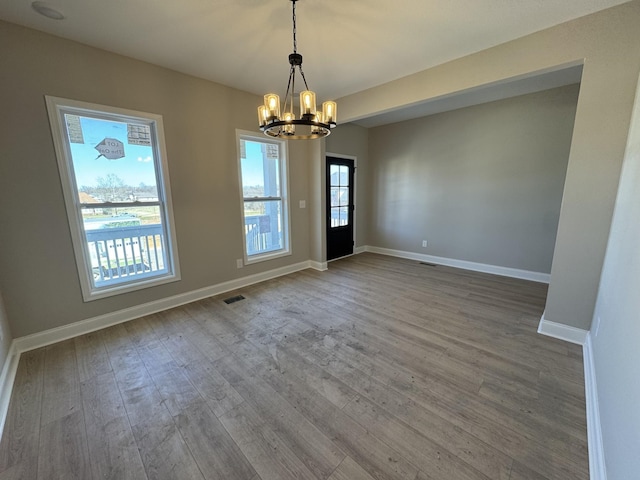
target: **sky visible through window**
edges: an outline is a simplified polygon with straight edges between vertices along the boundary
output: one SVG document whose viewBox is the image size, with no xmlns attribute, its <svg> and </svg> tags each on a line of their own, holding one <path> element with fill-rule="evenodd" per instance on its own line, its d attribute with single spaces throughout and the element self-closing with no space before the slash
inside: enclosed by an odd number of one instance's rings
<svg viewBox="0 0 640 480">
<path fill-rule="evenodd" d="M 263 145 L 259 142 L 246 140 L 241 140 L 244 141 L 245 147 L 244 151 L 245 155 L 242 159 L 242 166 L 243 186 L 251 186 L 262 185 L 264 184 L 263 163 L 263 159 L 261 147 Z"/>
<path fill-rule="evenodd" d="M 77 187 L 90 186 L 96 186 L 99 177 L 105 177 L 110 174 L 115 174 L 123 181 L 125 185 L 138 186 L 142 183 L 148 186 L 156 186 L 155 168 L 153 158 L 153 148 L 149 145 L 142 145 L 130 144 L 128 136 L 128 127 L 126 123 L 80 116 L 81 134 L 83 143 L 79 142 L 80 138 L 70 135 L 70 145 Z M 119 140 L 124 146 L 124 157 L 115 159 L 109 159 L 102 155 L 95 147 L 107 138 Z"/>
</svg>

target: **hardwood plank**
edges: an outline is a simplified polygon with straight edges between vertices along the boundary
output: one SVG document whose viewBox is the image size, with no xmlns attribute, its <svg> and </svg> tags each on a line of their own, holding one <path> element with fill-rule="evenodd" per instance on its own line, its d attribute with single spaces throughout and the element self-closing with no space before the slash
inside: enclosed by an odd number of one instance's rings
<svg viewBox="0 0 640 480">
<path fill-rule="evenodd" d="M 206 479 L 250 480 L 256 473 L 254 469 L 220 422 L 206 405 L 198 405 L 184 410 L 175 419 L 177 425 L 180 432 Z"/>
<path fill-rule="evenodd" d="M 226 356 L 218 360 L 215 365 L 220 372 L 243 397 L 246 403 L 263 418 L 268 425 L 275 430 L 296 456 L 319 478 L 327 478 L 345 457 L 344 453 L 324 434 L 313 425 L 295 408 L 287 402 L 275 391 L 258 376 L 253 374 L 245 368 L 241 368 L 237 357 Z"/>
<path fill-rule="evenodd" d="M 242 403 L 220 417 L 221 422 L 247 458 L 262 480 L 282 480 L 313 479 L 317 478 L 280 438 L 277 433 L 266 424 L 264 420 L 246 404 Z"/>
<path fill-rule="evenodd" d="M 512 460 L 504 454 L 441 417 L 430 412 L 395 390 L 389 388 L 377 379 L 364 375 L 352 366 L 341 362 L 335 358 L 329 359 L 323 356 L 314 354 L 311 344 L 303 339 L 291 339 L 289 344 L 284 347 L 285 351 L 292 350 L 300 355 L 298 362 L 306 370 L 312 362 L 323 365 L 326 370 L 350 386 L 360 394 L 361 398 L 366 398 L 376 404 L 377 408 L 382 409 L 433 440 L 443 451 L 447 450 L 490 478 L 507 478 Z"/>
<path fill-rule="evenodd" d="M 514 462 L 513 468 L 511 474 L 510 480 L 547 480 L 547 478 L 539 473 L 523 465 L 518 462 Z M 584 476 L 585 480 L 586 480 L 590 477 Z"/>
<path fill-rule="evenodd" d="M 197 464 L 171 418 L 167 420 L 155 418 L 143 423 L 139 423 L 131 427 L 149 480 L 160 479 L 183 479 L 195 480 L 204 478 Z"/>
<path fill-rule="evenodd" d="M 37 467 L 38 463 L 37 454 L 35 456 L 35 461 L 27 460 L 13 465 L 0 473 L 0 480 L 14 480 L 37 479 Z M 36 450 L 37 452 L 37 445 Z"/>
<path fill-rule="evenodd" d="M 43 425 L 40 438 L 40 453 L 38 457 L 38 479 L 67 479 L 88 480 L 93 478 L 90 467 L 86 433 L 82 410 L 77 410 L 64 417 L 56 419 Z"/>
<path fill-rule="evenodd" d="M 141 424 L 150 423 L 155 420 L 160 422 L 167 423 L 171 420 L 171 415 L 164 403 L 154 384 L 142 387 L 124 390 L 121 393 L 129 421 L 132 427 Z"/>
<path fill-rule="evenodd" d="M 328 479 L 329 480 L 374 480 L 374 478 L 370 475 L 348 455 L 336 469 Z"/>
<path fill-rule="evenodd" d="M 126 416 L 126 412 L 113 372 L 109 372 L 90 379 L 81 383 L 81 392 L 86 423 L 103 424 L 115 418 Z"/>
<path fill-rule="evenodd" d="M 242 397 L 212 365 L 203 362 L 190 364 L 183 367 L 184 373 L 200 394 L 203 399 L 212 410 L 215 415 L 219 417 L 244 401 Z"/>
<path fill-rule="evenodd" d="M 88 441 L 88 447 L 93 475 L 97 479 L 132 479 L 147 479 L 145 472 L 116 382 L 112 372 L 108 372 L 82 383 L 81 388 Z"/>
<path fill-rule="evenodd" d="M 134 347 L 126 346 L 109 351 L 109 358 L 118 386 L 121 391 L 153 385 L 153 382 L 138 352 Z"/>
<path fill-rule="evenodd" d="M 152 375 L 166 372 L 168 370 L 175 368 L 175 363 L 171 355 L 163 343 L 158 340 L 151 340 L 137 347 L 137 351 L 148 372 Z"/>
<path fill-rule="evenodd" d="M 350 402 L 343 410 L 378 439 L 397 448 L 408 461 L 417 466 L 420 470 L 429 472 L 430 478 L 442 480 L 470 480 L 474 479 L 495 480 L 509 480 L 510 463 L 503 469 L 499 469 L 495 477 L 489 477 L 464 462 L 458 457 L 450 452 L 445 445 L 440 445 L 426 436 L 421 434 L 402 422 L 396 420 L 382 409 L 376 406 L 363 397 L 357 397 L 354 401 Z"/>
<path fill-rule="evenodd" d="M 366 375 L 382 379 L 387 386 L 405 396 L 427 410 L 448 420 L 452 425 L 465 431 L 508 455 L 535 468 L 543 470 L 552 478 L 571 478 L 571 471 L 579 465 L 586 466 L 586 439 L 578 443 L 567 436 L 569 442 L 559 441 L 549 437 L 546 432 L 530 428 L 515 420 L 510 412 L 502 413 L 496 406 L 479 400 L 476 395 L 470 396 L 453 385 L 418 376 L 413 371 L 382 361 L 375 356 L 357 355 L 346 345 L 335 343 L 330 352 L 347 363 L 351 362 Z M 583 474 L 581 468 L 577 468 L 574 478 L 580 478 Z M 326 349 L 325 344 L 318 344 L 319 348 Z M 531 443 L 535 438 L 536 444 Z M 567 452 L 566 456 L 560 452 Z"/>
<path fill-rule="evenodd" d="M 122 349 L 130 348 L 132 344 L 124 324 L 120 323 L 97 332 L 102 339 L 106 349 L 110 353 Z"/>
<path fill-rule="evenodd" d="M 417 473 L 417 468 L 411 464 L 396 450 L 383 443 L 343 412 L 314 391 L 296 381 L 295 377 L 287 372 L 283 374 L 271 372 L 266 368 L 259 372 L 262 378 L 270 385 L 311 423 L 329 438 L 344 452 L 352 457 L 376 478 L 403 479 L 414 479 Z M 235 356 L 236 363 L 241 361 Z"/>
<path fill-rule="evenodd" d="M 44 384 L 41 421 L 41 426 L 67 416 L 75 412 L 81 411 L 82 407 L 76 358 L 75 345 L 73 340 L 67 340 L 45 348 L 44 373 Z"/>
<path fill-rule="evenodd" d="M 35 477 L 36 471 L 39 444 L 41 408 L 43 389 L 44 357 L 45 353 L 43 348 L 22 354 L 16 373 L 16 377 L 4 427 L 4 432 L 0 446 L 0 472 L 10 469 L 15 473 L 7 473 L 5 477 L 9 478 L 21 471 L 25 475 L 23 478 Z"/>
<path fill-rule="evenodd" d="M 74 338 L 74 342 L 79 375 L 79 381 L 83 382 L 98 375 L 111 371 L 111 367 L 105 346 L 99 333 L 94 332 Z"/>
<path fill-rule="evenodd" d="M 204 404 L 204 400 L 196 389 L 190 382 L 182 370 L 178 368 L 172 361 L 173 367 L 161 373 L 157 373 L 151 374 L 161 399 L 165 406 L 173 417 L 187 409 L 195 405 Z"/>
<path fill-rule="evenodd" d="M 127 332 L 129 341 L 138 346 L 144 345 L 150 342 L 161 340 L 160 339 L 149 320 L 155 315 L 148 315 L 150 316 L 141 317 L 125 323 L 123 325 Z"/>
</svg>

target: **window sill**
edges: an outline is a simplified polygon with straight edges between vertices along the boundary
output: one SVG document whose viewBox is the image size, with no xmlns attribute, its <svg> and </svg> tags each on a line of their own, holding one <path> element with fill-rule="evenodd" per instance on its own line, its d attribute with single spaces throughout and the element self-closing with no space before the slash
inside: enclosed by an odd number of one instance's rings
<svg viewBox="0 0 640 480">
<path fill-rule="evenodd" d="M 145 280 L 139 280 L 134 283 L 129 283 L 125 284 L 101 287 L 88 291 L 83 291 L 83 299 L 85 303 L 96 300 L 106 298 L 161 285 L 182 280 L 179 274 L 172 274 Z"/>
<path fill-rule="evenodd" d="M 283 257 L 292 255 L 290 250 L 278 250 L 273 252 L 268 252 L 261 254 L 257 254 L 249 256 L 245 256 L 244 261 L 245 265 L 249 265 L 265 261 Z"/>
</svg>

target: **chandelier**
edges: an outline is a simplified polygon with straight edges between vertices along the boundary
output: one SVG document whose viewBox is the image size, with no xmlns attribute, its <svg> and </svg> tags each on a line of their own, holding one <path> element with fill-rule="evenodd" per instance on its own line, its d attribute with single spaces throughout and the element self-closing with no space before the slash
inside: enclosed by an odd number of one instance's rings
<svg viewBox="0 0 640 480">
<path fill-rule="evenodd" d="M 324 137 L 330 134 L 330 130 L 336 126 L 336 103 L 332 101 L 324 101 L 321 110 L 316 110 L 316 97 L 314 92 L 309 89 L 302 67 L 302 56 L 297 52 L 296 29 L 296 0 L 290 0 L 293 5 L 292 13 L 293 33 L 293 53 L 289 54 L 290 71 L 281 115 L 280 96 L 271 93 L 264 96 L 264 104 L 258 107 L 258 113 L 260 129 L 268 136 L 289 139 L 311 139 Z M 297 69 L 304 83 L 305 90 L 300 93 L 299 100 L 300 113 L 297 119 L 294 112 L 294 104 L 296 71 Z"/>
</svg>

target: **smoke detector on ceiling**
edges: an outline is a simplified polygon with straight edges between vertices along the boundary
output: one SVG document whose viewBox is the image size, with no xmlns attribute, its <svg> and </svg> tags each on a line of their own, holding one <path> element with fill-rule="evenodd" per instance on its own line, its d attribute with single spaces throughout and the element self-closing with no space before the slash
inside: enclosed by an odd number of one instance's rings
<svg viewBox="0 0 640 480">
<path fill-rule="evenodd" d="M 31 7 L 38 13 L 42 15 L 51 19 L 57 20 L 61 20 L 65 18 L 65 15 L 59 10 L 55 7 L 45 2 L 39 1 L 35 1 L 31 3 Z"/>
</svg>

